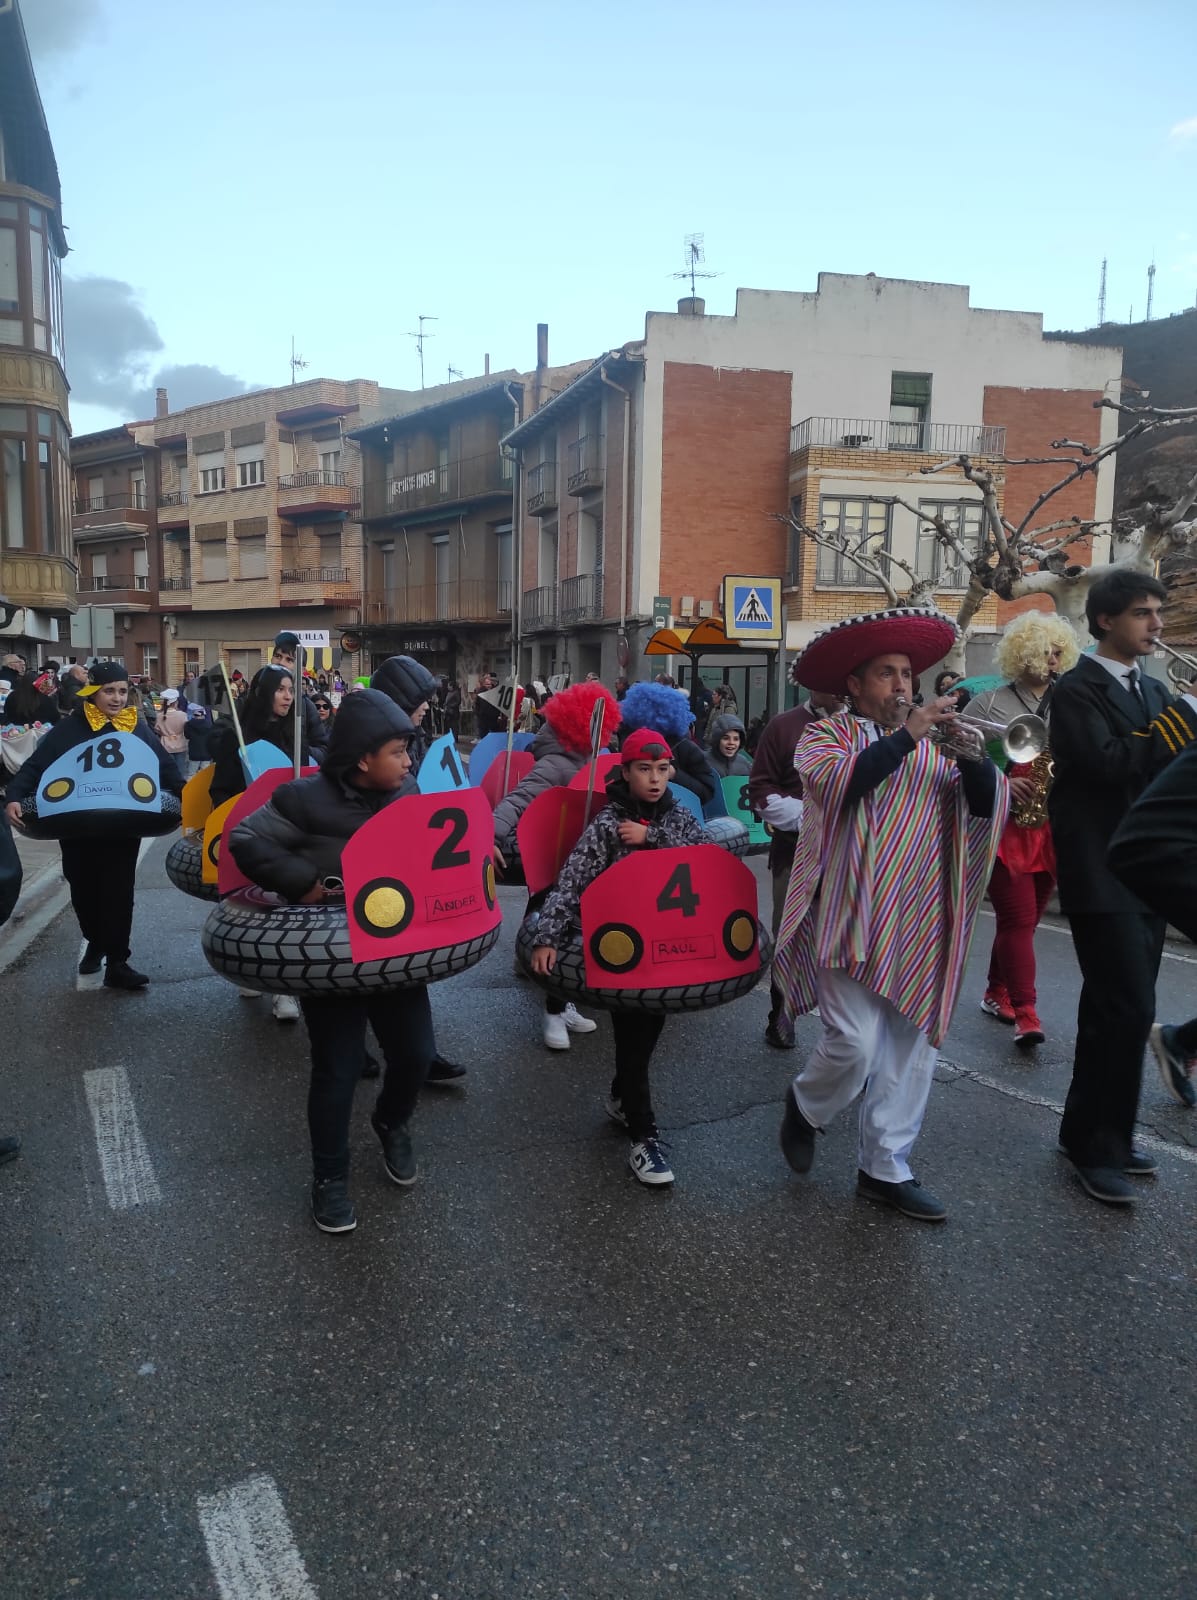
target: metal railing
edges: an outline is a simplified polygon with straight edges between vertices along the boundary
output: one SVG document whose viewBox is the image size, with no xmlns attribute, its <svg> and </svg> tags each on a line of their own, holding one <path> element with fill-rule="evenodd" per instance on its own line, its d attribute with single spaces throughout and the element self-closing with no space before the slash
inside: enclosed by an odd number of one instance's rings
<svg viewBox="0 0 1197 1600">
<path fill-rule="evenodd" d="M 159 508 L 164 508 L 184 506 L 188 504 L 189 495 L 187 490 L 176 490 L 166 492 L 159 495 L 157 503 Z"/>
<path fill-rule="evenodd" d="M 280 572 L 280 583 L 327 584 L 346 584 L 350 578 L 349 570 L 342 567 L 311 567 L 300 569 L 285 569 Z"/>
<path fill-rule="evenodd" d="M 563 580 L 560 586 L 559 618 L 562 626 L 601 619 L 603 600 L 603 578 L 601 573 L 589 573 Z"/>
<path fill-rule="evenodd" d="M 441 623 L 502 621 L 510 616 L 512 604 L 512 584 L 506 580 L 463 579 L 456 581 L 394 590 L 368 602 L 366 620 L 377 623 Z"/>
<path fill-rule="evenodd" d="M 136 590 L 148 591 L 150 584 L 148 576 L 140 574 L 113 574 L 109 575 L 93 575 L 89 578 L 81 578 L 80 587 L 96 591 L 117 591 L 121 590 L 132 591 Z"/>
<path fill-rule="evenodd" d="M 345 471 L 320 469 L 281 476 L 277 480 L 279 490 L 320 487 L 348 487 L 350 482 L 349 476 Z"/>
<path fill-rule="evenodd" d="M 522 623 L 525 630 L 533 631 L 557 626 L 558 612 L 558 593 L 556 585 L 539 587 L 523 593 L 521 613 Z"/>
<path fill-rule="evenodd" d="M 164 591 L 175 591 L 190 590 L 192 586 L 192 579 L 190 573 L 180 576 L 168 576 L 161 579 L 160 589 Z"/>
<path fill-rule="evenodd" d="M 791 428 L 790 453 L 813 447 L 881 451 L 904 451 L 947 455 L 999 456 L 1005 453 L 1005 427 L 977 424 L 956 424 L 833 417 L 809 417 Z"/>
<path fill-rule="evenodd" d="M 92 497 L 77 497 L 75 503 L 75 515 L 81 515 L 115 509 L 149 510 L 148 498 L 144 490 L 127 490 L 121 492 Z"/>
<path fill-rule="evenodd" d="M 587 489 L 599 487 L 603 481 L 604 437 L 601 433 L 583 436 L 569 445 L 567 464 L 567 493 L 575 494 Z"/>
<path fill-rule="evenodd" d="M 365 493 L 365 513 L 368 518 L 378 518 L 472 498 L 481 495 L 511 490 L 510 461 L 501 457 L 497 449 L 491 452 L 466 458 L 459 458 L 387 478 L 382 484 L 367 485 Z"/>
<path fill-rule="evenodd" d="M 529 514 L 536 514 L 553 509 L 557 504 L 556 471 L 556 460 L 540 462 L 526 472 L 526 506 Z"/>
</svg>

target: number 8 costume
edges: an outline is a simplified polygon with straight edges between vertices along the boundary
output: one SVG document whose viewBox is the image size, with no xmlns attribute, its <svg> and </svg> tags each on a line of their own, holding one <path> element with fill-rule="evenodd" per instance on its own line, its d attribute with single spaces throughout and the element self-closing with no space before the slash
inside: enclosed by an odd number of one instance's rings
<svg viewBox="0 0 1197 1600">
<path fill-rule="evenodd" d="M 58 722 L 7 784 L 6 802 L 23 802 L 31 834 L 44 835 L 53 825 L 61 850 L 63 875 L 69 884 L 73 909 L 89 949 L 82 966 L 97 972 L 101 956 L 107 963 L 105 982 L 109 987 L 141 988 L 147 979 L 128 968 L 136 870 L 141 837 L 171 831 L 178 823 L 177 797 L 183 786 L 178 767 L 132 706 L 109 718 L 89 698 L 102 685 L 127 681 L 129 671 L 122 663 L 102 662 L 91 668 L 89 684 L 79 690 L 75 712 Z M 68 793 L 70 779 L 60 779 L 57 785 L 43 786 L 40 780 L 61 757 L 78 748 L 79 775 L 103 779 L 109 770 L 122 775 L 127 768 L 124 743 L 117 735 L 133 738 L 148 746 L 143 772 L 136 779 L 153 802 L 143 810 L 102 811 L 74 810 L 52 825 L 46 818 L 44 786 Z M 122 980 L 126 973 L 137 982 Z"/>
<path fill-rule="evenodd" d="M 939 1046 L 950 1024 L 978 908 L 992 868 L 1007 812 L 1008 787 L 989 761 L 956 763 L 925 738 L 915 741 L 903 727 L 891 732 L 849 710 L 812 724 L 801 737 L 794 757 L 805 795 L 805 808 L 773 966 L 787 1018 L 819 1010 L 823 1036 L 787 1095 L 781 1145 L 795 1171 L 810 1169 L 815 1130 L 824 1128 L 863 1091 L 858 1159 L 860 1192 L 927 1221 L 946 1215 L 934 1197 L 896 1192 L 915 1183 L 907 1160 L 923 1120 Z M 795 673 L 806 688 L 843 697 L 847 678 L 881 655 L 906 655 L 916 676 L 943 658 L 957 637 L 956 625 L 937 612 L 902 608 L 848 619 L 814 638 Z"/>
</svg>

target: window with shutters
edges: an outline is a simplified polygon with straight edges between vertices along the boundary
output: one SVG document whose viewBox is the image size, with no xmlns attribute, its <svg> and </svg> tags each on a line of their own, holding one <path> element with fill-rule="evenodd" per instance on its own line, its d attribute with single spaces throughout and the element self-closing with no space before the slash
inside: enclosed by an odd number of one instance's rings
<svg viewBox="0 0 1197 1600">
<path fill-rule="evenodd" d="M 199 494 L 207 494 L 225 491 L 226 477 L 224 451 L 202 453 L 197 456 L 197 468 L 199 476 Z"/>
<path fill-rule="evenodd" d="M 238 540 L 238 557 L 241 579 L 266 578 L 268 574 L 266 540 L 264 536 L 260 537 L 244 538 Z"/>
<path fill-rule="evenodd" d="M 220 540 L 212 540 L 200 543 L 201 559 L 201 576 L 204 581 L 219 581 L 228 579 L 229 573 L 226 541 Z"/>
<path fill-rule="evenodd" d="M 234 454 L 238 488 L 244 488 L 260 485 L 265 483 L 264 443 L 256 443 L 235 447 Z"/>
<path fill-rule="evenodd" d="M 891 395 L 888 436 L 888 448 L 893 449 L 921 450 L 925 448 L 926 428 L 929 417 L 931 393 L 931 375 L 894 372 L 891 376 Z"/>
</svg>

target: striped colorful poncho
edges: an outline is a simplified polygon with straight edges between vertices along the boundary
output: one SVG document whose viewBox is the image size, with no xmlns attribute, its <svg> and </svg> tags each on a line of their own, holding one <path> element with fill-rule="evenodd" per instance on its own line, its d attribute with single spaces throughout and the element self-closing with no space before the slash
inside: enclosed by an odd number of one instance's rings
<svg viewBox="0 0 1197 1600">
<path fill-rule="evenodd" d="M 974 817 L 969 813 L 957 764 L 923 738 L 897 769 L 852 806 L 844 804 L 856 757 L 874 740 L 875 726 L 847 712 L 812 724 L 798 744 L 794 762 L 803 780 L 806 806 L 779 933 L 774 972 L 789 1019 L 810 1012 L 817 1004 L 815 980 L 818 966 L 840 969 L 887 1001 L 938 1045 L 946 1034 L 959 989 L 976 914 L 990 875 L 1009 806 L 1008 784 L 1000 775 L 993 817 Z"/>
</svg>

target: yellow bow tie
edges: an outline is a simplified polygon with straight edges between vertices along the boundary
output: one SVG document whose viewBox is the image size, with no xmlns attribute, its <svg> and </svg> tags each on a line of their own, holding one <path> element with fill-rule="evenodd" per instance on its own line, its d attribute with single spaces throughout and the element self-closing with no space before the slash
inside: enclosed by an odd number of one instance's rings
<svg viewBox="0 0 1197 1600">
<path fill-rule="evenodd" d="M 97 732 L 109 724 L 118 732 L 132 732 L 137 726 L 137 711 L 135 707 L 127 707 L 111 717 L 107 716 L 90 702 L 86 701 L 84 705 L 85 714 L 91 729 Z"/>
</svg>

